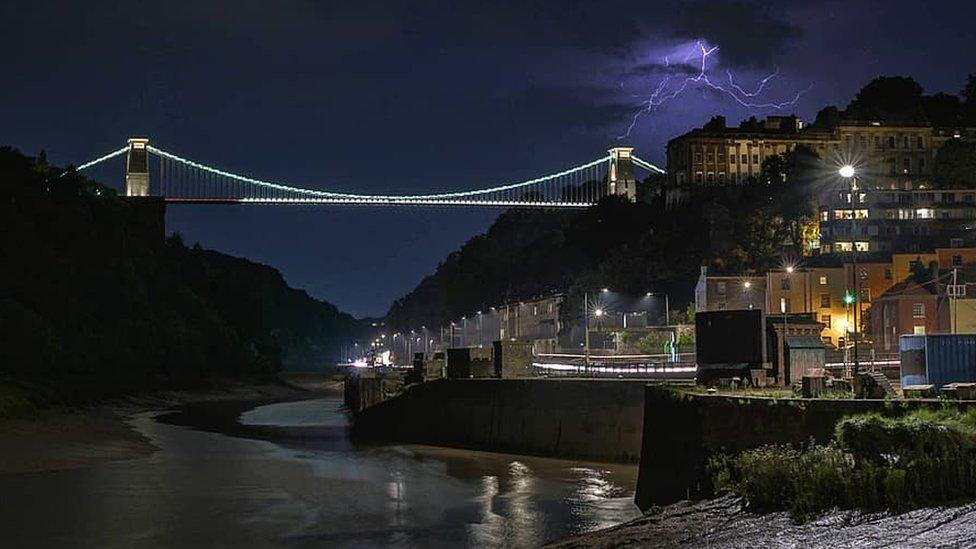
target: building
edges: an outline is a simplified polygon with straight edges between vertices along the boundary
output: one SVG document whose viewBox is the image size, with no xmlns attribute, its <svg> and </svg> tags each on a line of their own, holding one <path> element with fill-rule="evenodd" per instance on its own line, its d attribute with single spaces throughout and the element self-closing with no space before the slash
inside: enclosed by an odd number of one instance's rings
<svg viewBox="0 0 976 549">
<path fill-rule="evenodd" d="M 872 333 L 876 349 L 886 351 L 895 351 L 899 349 L 899 336 L 909 334 L 919 335 L 950 332 L 949 304 L 943 289 L 937 281 L 920 284 L 911 278 L 894 285 L 884 294 L 878 297 L 873 305 L 871 317 Z"/>
<path fill-rule="evenodd" d="M 768 279 L 764 276 L 707 276 L 707 267 L 702 267 L 695 291 L 696 301 L 696 312 L 722 310 L 760 309 L 765 311 L 769 310 L 766 292 Z"/>
<path fill-rule="evenodd" d="M 849 252 L 856 247 L 858 252 L 916 252 L 942 247 L 973 245 L 976 241 L 972 228 L 976 223 L 976 190 L 935 190 L 924 188 L 916 189 L 861 189 L 854 198 L 855 205 L 851 206 L 852 194 L 849 189 L 839 188 L 820 200 L 820 253 L 825 254 Z"/>
<path fill-rule="evenodd" d="M 563 295 L 552 295 L 488 308 L 462 317 L 451 322 L 441 328 L 441 340 L 446 348 L 490 348 L 495 340 L 512 340 L 533 342 L 535 352 L 554 352 L 557 347 L 557 341 L 560 328 L 559 317 L 560 309 L 563 299 Z"/>
<path fill-rule="evenodd" d="M 759 176 L 763 162 L 769 157 L 788 152 L 801 143 L 816 151 L 826 153 L 840 145 L 829 132 L 816 132 L 804 131 L 803 122 L 795 116 L 771 116 L 762 121 L 751 119 L 735 127 L 727 127 L 725 117 L 717 116 L 704 126 L 672 139 L 667 144 L 667 170 L 670 183 L 679 186 L 687 184 L 706 185 L 744 182 Z"/>
<path fill-rule="evenodd" d="M 972 132 L 951 130 L 920 123 L 841 119 L 831 126 L 820 125 L 806 126 L 796 116 L 769 116 L 764 121 L 748 120 L 735 127 L 727 127 L 724 117 L 715 117 L 707 124 L 670 140 L 667 146 L 668 178 L 672 186 L 733 184 L 753 180 L 759 176 L 764 161 L 771 156 L 788 152 L 802 145 L 816 152 L 824 163 L 824 177 L 816 181 L 820 229 L 819 253 L 827 255 L 851 252 L 916 252 L 942 247 L 976 246 L 976 237 L 971 229 L 976 223 L 976 191 L 969 189 L 934 189 L 932 173 L 935 156 L 941 145 L 952 139 L 971 137 Z M 836 175 L 837 167 L 848 164 L 855 165 L 858 192 L 852 192 L 851 181 Z"/>
</svg>

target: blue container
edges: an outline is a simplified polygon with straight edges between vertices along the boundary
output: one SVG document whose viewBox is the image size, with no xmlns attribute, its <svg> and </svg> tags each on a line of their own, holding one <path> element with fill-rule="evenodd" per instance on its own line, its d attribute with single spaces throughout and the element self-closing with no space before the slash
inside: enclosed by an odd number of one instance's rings
<svg viewBox="0 0 976 549">
<path fill-rule="evenodd" d="M 947 384 L 955 382 L 976 382 L 976 334 L 934 334 L 925 336 L 907 335 L 900 337 L 901 370 L 900 374 L 902 386 L 928 384 L 934 385 L 936 390 Z"/>
</svg>

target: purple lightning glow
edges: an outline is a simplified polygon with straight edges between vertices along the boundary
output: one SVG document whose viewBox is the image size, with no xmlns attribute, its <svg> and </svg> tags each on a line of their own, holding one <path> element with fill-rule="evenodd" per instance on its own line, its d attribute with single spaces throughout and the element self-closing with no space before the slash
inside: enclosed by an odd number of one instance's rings
<svg viewBox="0 0 976 549">
<path fill-rule="evenodd" d="M 772 73 L 760 80 L 755 90 L 751 92 L 745 90 L 735 82 L 734 75 L 730 69 L 726 70 L 728 84 L 715 83 L 709 78 L 707 67 L 709 57 L 719 50 L 719 46 L 706 47 L 699 39 L 694 49 L 683 59 L 685 64 L 700 51 L 700 66 L 696 75 L 687 77 L 675 87 L 670 87 L 672 76 L 670 57 L 665 56 L 665 67 L 667 72 L 651 94 L 641 101 L 641 107 L 634 115 L 625 133 L 617 138 L 622 139 L 630 136 L 641 116 L 680 96 L 690 84 L 702 84 L 727 96 L 743 107 L 753 110 L 780 110 L 794 106 L 803 94 L 812 89 L 812 83 L 805 89 L 796 92 L 791 99 L 780 101 L 762 101 L 758 100 L 768 83 L 779 75 L 779 67 Z"/>
</svg>

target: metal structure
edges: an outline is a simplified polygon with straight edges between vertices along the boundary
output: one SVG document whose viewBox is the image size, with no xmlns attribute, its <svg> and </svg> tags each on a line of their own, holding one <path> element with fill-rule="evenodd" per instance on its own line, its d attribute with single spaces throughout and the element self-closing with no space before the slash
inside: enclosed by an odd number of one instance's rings
<svg viewBox="0 0 976 549">
<path fill-rule="evenodd" d="M 132 138 L 123 148 L 78 166 L 79 171 L 126 154 L 125 195 L 130 196 L 162 196 L 167 203 L 199 204 L 332 205 L 453 206 L 544 208 L 583 208 L 591 206 L 609 194 L 621 195 L 633 201 L 636 197 L 635 167 L 654 173 L 665 173 L 661 169 L 634 156 L 630 147 L 611 148 L 607 155 L 576 166 L 520 182 L 475 187 L 469 190 L 420 194 L 362 194 L 288 185 L 283 183 L 246 176 L 201 163 L 150 145 L 147 138 Z"/>
</svg>

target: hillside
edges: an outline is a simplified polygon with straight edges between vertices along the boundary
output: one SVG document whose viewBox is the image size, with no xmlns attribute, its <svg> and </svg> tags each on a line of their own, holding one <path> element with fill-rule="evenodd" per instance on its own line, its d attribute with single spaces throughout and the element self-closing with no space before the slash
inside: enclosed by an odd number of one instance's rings
<svg viewBox="0 0 976 549">
<path fill-rule="evenodd" d="M 639 294 L 649 291 L 670 293 L 672 309 L 681 310 L 691 301 L 701 264 L 719 270 L 738 271 L 767 268 L 780 262 L 785 254 L 797 254 L 802 240 L 802 227 L 812 219 L 814 210 L 803 186 L 783 183 L 784 178 L 771 178 L 771 182 L 687 192 L 677 204 L 666 205 L 666 192 L 657 180 L 642 183 L 647 195 L 635 204 L 610 196 L 586 211 L 509 211 L 502 215 L 484 235 L 476 236 L 451 255 L 412 291 L 392 305 L 386 320 L 398 329 L 409 329 L 424 325 L 436 326 L 449 319 L 510 300 L 524 299 L 551 292 L 567 292 L 569 303 L 563 308 L 570 321 L 583 292 L 609 286 L 617 291 Z"/>
<path fill-rule="evenodd" d="M 140 231 L 140 211 L 108 188 L 71 171 L 63 171 L 4 147 L 0 151 L 0 332 L 0 375 L 58 385 L 56 392 L 68 399 L 146 388 L 185 386 L 212 376 L 262 376 L 288 365 L 316 366 L 337 359 L 340 345 L 359 332 L 359 323 L 333 306 L 287 286 L 280 273 L 272 268 L 197 247 L 187 248 L 178 235 L 163 241 L 148 239 Z"/>
</svg>

